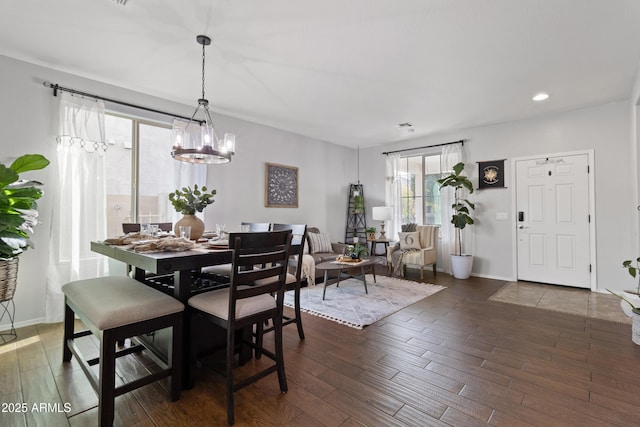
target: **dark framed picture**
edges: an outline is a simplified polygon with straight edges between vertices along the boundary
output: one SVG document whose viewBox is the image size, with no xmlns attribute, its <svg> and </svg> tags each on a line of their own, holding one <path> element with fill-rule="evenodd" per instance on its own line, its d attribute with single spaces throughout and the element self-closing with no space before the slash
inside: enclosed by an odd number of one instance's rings
<svg viewBox="0 0 640 427">
<path fill-rule="evenodd" d="M 494 188 L 505 188 L 504 175 L 504 163 L 505 159 L 498 160 L 478 162 L 479 170 L 479 189 Z"/>
<path fill-rule="evenodd" d="M 279 164 L 265 163 L 265 207 L 294 208 L 298 208 L 298 168 L 296 167 L 281 165 Z"/>
</svg>

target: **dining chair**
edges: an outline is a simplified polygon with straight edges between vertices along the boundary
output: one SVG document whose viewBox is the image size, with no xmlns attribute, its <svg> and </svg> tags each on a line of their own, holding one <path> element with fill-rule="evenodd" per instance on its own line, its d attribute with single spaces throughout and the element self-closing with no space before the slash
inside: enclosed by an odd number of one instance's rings
<svg viewBox="0 0 640 427">
<path fill-rule="evenodd" d="M 260 223 L 242 222 L 241 224 L 242 226 L 247 225 L 249 226 L 249 231 L 252 232 L 263 232 L 270 231 L 271 224 L 269 223 Z"/>
<path fill-rule="evenodd" d="M 191 316 L 203 318 L 213 324 L 226 329 L 226 379 L 228 424 L 234 424 L 234 392 L 273 372 L 277 372 L 281 393 L 288 391 L 286 380 L 283 353 L 282 324 L 283 300 L 292 234 L 291 230 L 284 231 L 231 233 L 229 237 L 229 245 L 233 252 L 232 270 L 230 287 L 199 294 L 188 300 L 188 308 Z M 246 344 L 276 362 L 240 381 L 235 382 L 233 376 L 236 347 L 236 333 L 266 320 L 270 320 L 274 323 L 275 347 L 273 351 L 263 348 L 257 349 L 258 342 L 251 338 L 241 340 L 239 348 Z M 196 366 L 198 357 L 195 343 L 191 350 L 191 363 Z M 264 265 L 264 268 L 253 268 L 257 265 Z M 199 340 L 191 338 L 192 344 Z M 275 293 L 277 298 L 271 297 Z"/>
<path fill-rule="evenodd" d="M 141 223 L 122 223 L 123 233 L 127 234 L 131 232 L 139 232 L 141 228 Z M 162 231 L 171 232 L 173 228 L 173 224 L 170 222 L 165 222 L 161 223 L 149 223 L 152 225 L 158 225 L 158 228 Z"/>
<path fill-rule="evenodd" d="M 206 267 L 201 270 L 204 273 L 221 275 L 222 276 L 230 276 L 232 269 L 232 265 L 230 264 L 215 265 L 217 266 Z M 265 232 L 270 231 L 271 225 L 270 223 L 259 223 L 241 222 L 242 226 L 249 225 L 249 232 Z"/>
<path fill-rule="evenodd" d="M 300 306 L 301 277 L 305 243 L 307 236 L 307 224 L 273 224 L 272 226 L 272 231 L 291 230 L 292 234 L 292 238 L 289 263 L 289 266 L 293 268 L 293 273 L 288 273 L 285 282 L 285 291 L 294 291 L 294 308 L 295 316 L 291 317 L 283 315 L 283 326 L 294 323 L 297 325 L 298 334 L 301 341 L 305 339 L 302 323 Z M 258 340 L 262 339 L 261 334 L 273 331 L 273 326 L 265 329 L 261 323 L 257 326 L 256 335 Z"/>
</svg>

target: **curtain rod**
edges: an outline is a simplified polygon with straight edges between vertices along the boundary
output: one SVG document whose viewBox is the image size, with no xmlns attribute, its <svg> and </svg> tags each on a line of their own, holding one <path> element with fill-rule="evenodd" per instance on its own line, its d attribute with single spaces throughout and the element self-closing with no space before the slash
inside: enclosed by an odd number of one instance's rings
<svg viewBox="0 0 640 427">
<path fill-rule="evenodd" d="M 427 148 L 457 144 L 459 143 L 463 145 L 465 141 L 469 141 L 466 139 L 461 139 L 461 140 L 438 144 L 425 146 L 410 148 L 380 153 L 384 155 L 385 155 L 402 152 L 420 149 Z"/>
<path fill-rule="evenodd" d="M 88 93 L 65 87 L 45 81 L 43 82 L 43 86 L 53 89 L 53 96 L 57 96 L 57 91 L 63 91 L 78 95 L 90 97 L 95 99 L 109 102 L 142 110 L 156 113 L 182 119 L 189 121 L 197 122 L 202 125 L 205 120 L 192 119 L 194 118 L 184 116 L 155 109 L 117 100 L 112 99 L 89 93 Z"/>
</svg>

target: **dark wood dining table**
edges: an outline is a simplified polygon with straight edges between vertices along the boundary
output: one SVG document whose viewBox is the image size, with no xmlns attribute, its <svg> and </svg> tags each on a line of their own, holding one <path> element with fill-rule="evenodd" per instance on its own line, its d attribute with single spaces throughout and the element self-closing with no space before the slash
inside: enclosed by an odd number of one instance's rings
<svg viewBox="0 0 640 427">
<path fill-rule="evenodd" d="M 139 253 L 132 250 L 126 246 L 109 245 L 95 241 L 90 243 L 92 251 L 125 263 L 133 268 L 135 279 L 146 283 L 147 272 L 156 275 L 173 275 L 173 296 L 185 304 L 192 295 L 192 272 L 203 267 L 230 263 L 232 259 L 232 251 L 228 249 L 208 249 L 204 246 L 199 246 L 192 250 L 173 252 Z"/>
<path fill-rule="evenodd" d="M 232 249 L 210 249 L 203 245 L 199 245 L 192 250 L 175 252 L 139 253 L 126 246 L 107 245 L 102 242 L 93 241 L 90 246 L 92 251 L 122 262 L 132 267 L 135 280 L 156 287 L 158 283 L 162 283 L 161 278 L 169 276 L 171 286 L 164 289 L 165 292 L 172 292 L 173 296 L 186 305 L 189 298 L 196 293 L 206 291 L 206 287 L 194 287 L 194 275 L 196 278 L 201 267 L 230 263 L 232 259 Z M 169 338 L 156 333 L 153 343 L 143 337 L 146 343 L 151 346 L 160 357 L 167 359 Z M 190 342 L 184 342 L 183 373 L 185 380 L 182 384 L 189 385 L 191 381 L 190 362 L 189 354 L 191 347 Z M 194 338 L 194 325 L 190 322 L 184 322 L 186 326 L 182 336 Z"/>
</svg>

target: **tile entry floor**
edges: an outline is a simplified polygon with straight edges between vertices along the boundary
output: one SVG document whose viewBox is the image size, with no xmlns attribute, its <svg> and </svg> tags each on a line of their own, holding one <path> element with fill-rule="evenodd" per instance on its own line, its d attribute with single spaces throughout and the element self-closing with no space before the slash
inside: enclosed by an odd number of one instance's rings
<svg viewBox="0 0 640 427">
<path fill-rule="evenodd" d="M 489 298 L 490 301 L 501 302 L 544 309 L 617 322 L 630 324 L 632 320 L 622 312 L 619 299 L 613 295 L 594 292 L 584 289 L 561 286 L 519 281 L 520 282 L 510 282 Z"/>
</svg>

